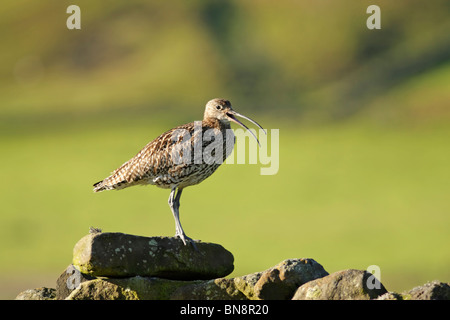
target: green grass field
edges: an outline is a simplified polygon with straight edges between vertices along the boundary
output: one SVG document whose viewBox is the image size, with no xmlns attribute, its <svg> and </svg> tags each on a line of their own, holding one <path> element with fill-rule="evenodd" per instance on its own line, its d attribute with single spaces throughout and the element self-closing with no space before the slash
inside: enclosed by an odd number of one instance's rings
<svg viewBox="0 0 450 320">
<path fill-rule="evenodd" d="M 381 280 L 388 290 L 401 291 L 434 279 L 449 280 L 450 253 L 448 183 L 450 179 L 450 171 L 448 167 L 450 130 L 449 126 L 383 127 L 349 121 L 338 125 L 302 129 L 291 127 L 280 127 L 280 166 L 278 174 L 271 176 L 260 175 L 261 164 L 225 164 L 211 177 L 199 185 L 185 190 L 182 200 L 181 220 L 188 235 L 194 238 L 221 244 L 235 255 L 235 270 L 231 276 L 237 276 L 266 269 L 285 259 L 307 257 L 316 259 L 329 273 L 349 268 L 365 269 L 372 264 L 381 268 Z M 174 222 L 167 203 L 169 191 L 150 186 L 94 194 L 90 186 L 131 157 L 151 139 L 175 123 L 164 126 L 150 118 L 123 124 L 118 120 L 108 120 L 103 123 L 64 126 L 39 133 L 31 128 L 21 134 L 1 136 L 3 182 L 0 187 L 2 198 L 1 230 L 0 234 L 1 298 L 12 298 L 30 282 L 55 280 L 71 261 L 71 252 L 75 243 L 88 232 L 90 226 L 101 227 L 103 231 L 122 232 L 146 236 L 174 234 Z M 15 287 L 7 281 L 22 278 Z"/>
</svg>

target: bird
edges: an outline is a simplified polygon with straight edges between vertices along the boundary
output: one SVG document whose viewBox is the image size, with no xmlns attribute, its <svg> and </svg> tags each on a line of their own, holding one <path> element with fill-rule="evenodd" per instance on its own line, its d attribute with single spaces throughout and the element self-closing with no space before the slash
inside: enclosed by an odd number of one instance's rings
<svg viewBox="0 0 450 320">
<path fill-rule="evenodd" d="M 213 174 L 231 153 L 235 143 L 235 138 L 229 122 L 235 123 L 249 131 L 260 145 L 256 135 L 236 117 L 246 119 L 260 128 L 267 134 L 263 127 L 253 120 L 235 111 L 228 99 L 216 98 L 206 102 L 203 120 L 191 122 L 171 129 L 162 134 L 147 144 L 132 158 L 121 165 L 106 178 L 94 184 L 93 192 L 100 192 L 106 190 L 118 190 L 137 185 L 154 185 L 158 187 L 171 190 L 169 196 L 168 203 L 175 221 L 175 237 L 181 239 L 184 245 L 190 242 L 197 251 L 195 240 L 187 236 L 181 225 L 179 214 L 180 198 L 184 189 L 189 186 L 197 185 Z"/>
</svg>

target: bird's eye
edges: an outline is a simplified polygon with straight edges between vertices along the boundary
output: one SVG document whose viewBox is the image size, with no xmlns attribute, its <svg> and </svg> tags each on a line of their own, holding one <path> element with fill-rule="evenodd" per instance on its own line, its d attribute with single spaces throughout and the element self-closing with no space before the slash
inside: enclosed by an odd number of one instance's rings
<svg viewBox="0 0 450 320">
<path fill-rule="evenodd" d="M 221 105 L 217 105 L 216 108 L 217 110 L 221 110 L 222 108 L 222 106 Z"/>
</svg>

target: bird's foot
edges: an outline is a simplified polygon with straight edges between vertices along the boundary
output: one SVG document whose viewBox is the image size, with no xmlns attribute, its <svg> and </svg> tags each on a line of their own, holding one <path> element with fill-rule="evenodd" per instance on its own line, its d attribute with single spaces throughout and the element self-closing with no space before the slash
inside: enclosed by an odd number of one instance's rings
<svg viewBox="0 0 450 320">
<path fill-rule="evenodd" d="M 196 240 L 193 239 L 187 236 L 183 233 L 176 233 L 175 236 L 176 238 L 180 238 L 183 241 L 184 245 L 187 245 L 187 242 L 191 243 L 195 251 L 199 251 L 195 243 Z"/>
</svg>

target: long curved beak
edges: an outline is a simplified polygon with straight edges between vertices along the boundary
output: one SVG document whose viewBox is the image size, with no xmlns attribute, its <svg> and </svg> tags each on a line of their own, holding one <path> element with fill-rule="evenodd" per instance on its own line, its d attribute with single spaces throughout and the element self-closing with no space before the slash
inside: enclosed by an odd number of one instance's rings
<svg viewBox="0 0 450 320">
<path fill-rule="evenodd" d="M 258 144 L 261 148 L 259 141 L 253 132 L 245 125 L 234 116 L 236 116 L 240 117 L 249 121 L 257 126 L 264 131 L 265 134 L 267 134 L 263 127 L 255 121 L 245 116 L 238 113 L 233 110 L 229 110 L 226 114 L 230 120 L 234 122 L 247 130 L 251 133 L 258 143 Z"/>
</svg>

